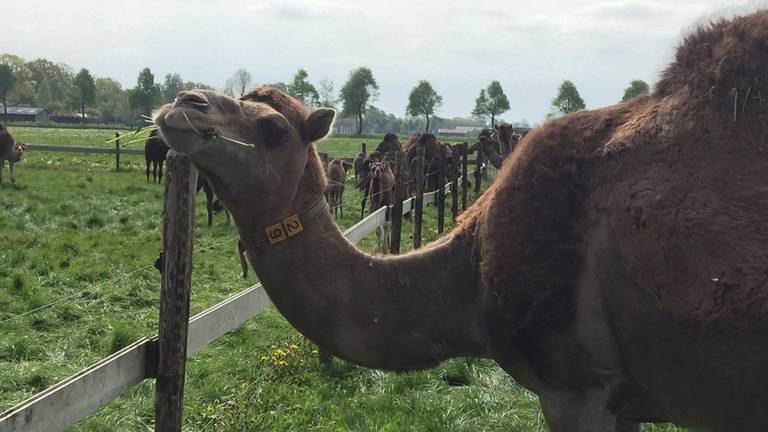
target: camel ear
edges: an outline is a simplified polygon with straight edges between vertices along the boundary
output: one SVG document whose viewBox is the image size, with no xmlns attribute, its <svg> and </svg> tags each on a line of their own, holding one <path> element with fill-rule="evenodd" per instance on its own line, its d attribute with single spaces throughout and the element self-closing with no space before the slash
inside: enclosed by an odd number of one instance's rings
<svg viewBox="0 0 768 432">
<path fill-rule="evenodd" d="M 287 120 L 282 115 L 274 113 L 257 119 L 257 131 L 264 143 L 270 145 L 278 143 L 282 141 L 284 136 L 287 135 L 291 127 Z"/>
<path fill-rule="evenodd" d="M 304 129 L 304 135 L 308 143 L 311 143 L 325 137 L 330 132 L 333 121 L 335 117 L 335 110 L 328 108 L 318 108 L 311 113 L 305 122 Z"/>
</svg>

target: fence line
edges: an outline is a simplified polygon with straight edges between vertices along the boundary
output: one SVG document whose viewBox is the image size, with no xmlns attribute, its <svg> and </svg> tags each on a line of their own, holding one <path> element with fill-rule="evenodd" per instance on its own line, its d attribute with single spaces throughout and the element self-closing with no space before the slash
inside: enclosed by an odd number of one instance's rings
<svg viewBox="0 0 768 432">
<path fill-rule="evenodd" d="M 110 402 L 145 379 L 156 377 L 157 353 L 157 338 L 149 339 L 143 338 L 0 414 L 0 432 L 45 431 L 64 430 Z M 187 356 L 191 356 L 228 332 L 236 328 L 272 304 L 262 285 L 259 283 L 193 316 L 189 321 L 187 345 Z M 386 222 L 387 206 L 378 209 L 343 233 L 352 243 L 357 243 Z M 402 211 L 405 215 L 413 209 L 415 198 L 411 197 L 402 202 Z M 435 191 L 423 194 L 424 203 L 434 203 L 436 195 Z M 450 191 L 450 182 L 445 189 Z"/>
<path fill-rule="evenodd" d="M 58 146 L 31 144 L 25 144 L 25 149 L 28 151 L 64 152 L 71 153 L 96 154 L 116 154 L 116 150 L 113 148 L 85 147 Z M 119 154 L 144 155 L 144 150 L 132 149 L 123 149 L 119 149 Z"/>
</svg>

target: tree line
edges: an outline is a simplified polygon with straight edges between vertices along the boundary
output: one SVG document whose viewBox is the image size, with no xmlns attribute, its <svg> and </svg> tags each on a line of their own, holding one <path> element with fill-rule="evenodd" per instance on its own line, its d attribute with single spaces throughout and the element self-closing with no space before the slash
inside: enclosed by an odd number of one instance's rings
<svg viewBox="0 0 768 432">
<path fill-rule="evenodd" d="M 77 111 L 85 123 L 86 117 L 97 117 L 108 123 L 134 124 L 144 115 L 149 115 L 156 106 L 173 100 L 179 91 L 197 88 L 216 90 L 214 86 L 203 83 L 183 80 L 179 73 L 167 73 L 162 80 L 156 81 L 154 73 L 147 67 L 139 71 L 135 87 L 126 89 L 118 82 L 108 77 L 94 77 L 88 69 L 83 68 L 76 72 L 68 65 L 43 59 L 27 61 L 13 54 L 0 54 L 0 99 L 4 107 L 12 105 L 45 107 L 51 112 Z M 444 100 L 428 80 L 419 80 L 409 94 L 404 118 L 386 113 L 374 105 L 379 96 L 379 86 L 371 70 L 364 66 L 351 71 L 347 80 L 337 93 L 332 81 L 325 79 L 318 80 L 316 87 L 310 80 L 308 72 L 300 67 L 289 82 L 264 83 L 260 84 L 277 88 L 296 98 L 309 107 L 330 107 L 341 111 L 339 125 L 349 124 L 351 131 L 357 134 L 387 131 L 407 133 L 416 130 L 434 130 L 437 123 L 441 127 L 471 126 L 480 127 L 497 125 L 500 115 L 510 110 L 510 102 L 499 81 L 491 81 L 487 87 L 480 90 L 470 117 L 446 119 L 436 116 Z M 548 117 L 577 111 L 586 107 L 573 82 L 566 80 L 558 88 Z M 239 69 L 225 82 L 221 91 L 233 97 L 242 96 L 255 87 L 253 78 L 247 70 Z M 622 102 L 648 92 L 649 86 L 641 80 L 634 80 L 625 91 Z M 527 120 L 512 123 L 516 126 L 529 127 Z"/>
</svg>

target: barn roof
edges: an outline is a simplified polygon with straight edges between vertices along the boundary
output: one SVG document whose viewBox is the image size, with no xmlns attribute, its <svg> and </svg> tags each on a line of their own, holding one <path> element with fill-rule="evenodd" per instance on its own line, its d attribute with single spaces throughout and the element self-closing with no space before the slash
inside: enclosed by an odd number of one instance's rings
<svg viewBox="0 0 768 432">
<path fill-rule="evenodd" d="M 7 106 L 7 112 L 10 116 L 11 114 L 15 115 L 37 115 L 46 110 L 45 108 L 29 107 L 15 107 Z M 2 105 L 0 105 L 0 114 L 2 114 Z"/>
</svg>

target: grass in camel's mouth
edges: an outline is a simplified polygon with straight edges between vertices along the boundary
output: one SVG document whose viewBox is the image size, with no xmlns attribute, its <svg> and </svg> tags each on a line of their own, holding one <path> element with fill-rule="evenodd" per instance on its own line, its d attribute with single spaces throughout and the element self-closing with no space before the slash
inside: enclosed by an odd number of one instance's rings
<svg viewBox="0 0 768 432">
<path fill-rule="evenodd" d="M 159 128 L 154 122 L 152 118 L 148 116 L 142 115 L 143 119 L 150 124 L 137 130 L 124 135 L 113 138 L 106 142 L 110 144 L 118 140 L 122 139 L 126 140 L 123 147 L 136 142 L 141 142 L 146 140 L 148 135 Z M 202 131 L 193 125 L 186 112 L 182 109 L 182 114 L 187 124 L 192 131 L 206 138 L 213 139 L 221 139 L 236 144 L 252 148 L 257 147 L 253 144 L 244 142 L 222 135 L 219 131 L 214 128 L 207 128 Z"/>
</svg>

